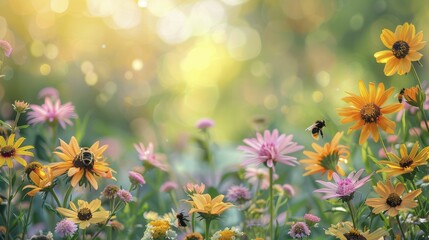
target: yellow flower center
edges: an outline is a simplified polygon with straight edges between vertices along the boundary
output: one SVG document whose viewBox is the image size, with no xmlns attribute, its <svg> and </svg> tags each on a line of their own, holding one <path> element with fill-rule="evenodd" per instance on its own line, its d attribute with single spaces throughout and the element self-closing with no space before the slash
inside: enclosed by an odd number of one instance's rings
<svg viewBox="0 0 429 240">
<path fill-rule="evenodd" d="M 9 158 L 15 155 L 16 150 L 13 146 L 7 145 L 8 146 L 4 146 L 0 151 L 0 155 L 5 158 Z"/>
<path fill-rule="evenodd" d="M 358 230 L 354 229 L 353 229 L 351 230 L 350 231 L 350 232 L 344 234 L 344 238 L 345 236 L 347 240 L 366 240 L 366 238 L 362 235 L 360 234 Z"/>
<path fill-rule="evenodd" d="M 379 106 L 378 106 L 373 103 L 370 103 L 363 106 L 360 111 L 361 118 L 366 122 L 364 123 L 372 123 L 376 122 L 378 118 L 381 114 L 381 110 Z"/>
<path fill-rule="evenodd" d="M 234 237 L 235 236 L 234 232 L 230 230 L 224 230 L 220 232 L 221 238 L 220 236 L 219 240 L 231 240 L 233 236 Z"/>
<path fill-rule="evenodd" d="M 392 51 L 394 56 L 399 59 L 405 58 L 406 56 L 409 52 L 410 47 L 409 46 L 407 43 L 407 42 L 401 40 L 396 42 L 395 42 L 392 47 Z"/>
<path fill-rule="evenodd" d="M 92 170 L 95 162 L 95 158 L 94 153 L 92 153 L 90 149 L 86 147 L 85 147 L 81 149 L 80 153 L 75 156 L 73 160 L 73 166 L 77 168 L 83 168 L 87 169 Z"/>
<path fill-rule="evenodd" d="M 82 221 L 86 221 L 91 219 L 92 218 L 92 214 L 90 209 L 86 208 L 83 208 L 78 211 L 78 219 Z"/>
<path fill-rule="evenodd" d="M 413 162 L 413 159 L 408 156 L 409 157 L 405 157 L 400 160 L 399 165 L 403 168 L 407 168 L 411 166 Z"/>
<path fill-rule="evenodd" d="M 387 204 L 392 207 L 394 207 L 399 206 L 402 202 L 402 200 L 399 195 L 395 193 L 391 193 L 386 200 L 386 204 Z"/>
<path fill-rule="evenodd" d="M 152 235 L 153 239 L 164 237 L 167 231 L 169 230 L 170 226 L 168 222 L 164 220 L 156 220 L 149 223 L 152 227 Z"/>
</svg>

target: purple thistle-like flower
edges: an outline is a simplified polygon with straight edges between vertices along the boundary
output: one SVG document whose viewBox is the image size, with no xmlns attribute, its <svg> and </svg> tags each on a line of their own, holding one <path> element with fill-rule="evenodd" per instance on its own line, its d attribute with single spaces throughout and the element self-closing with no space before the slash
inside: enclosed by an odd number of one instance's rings
<svg viewBox="0 0 429 240">
<path fill-rule="evenodd" d="M 335 183 L 327 182 L 319 180 L 315 181 L 325 186 L 326 188 L 317 189 L 313 192 L 325 193 L 326 195 L 321 198 L 324 199 L 335 198 L 337 197 L 347 201 L 353 198 L 353 195 L 356 190 L 361 187 L 367 182 L 369 181 L 373 173 L 365 177 L 360 180 L 358 180 L 364 171 L 364 169 L 362 169 L 357 172 L 358 173 L 352 172 L 345 179 L 341 179 L 338 174 L 334 173 L 333 176 Z"/>
<path fill-rule="evenodd" d="M 304 218 L 305 220 L 313 223 L 317 223 L 320 222 L 320 218 L 312 214 L 304 214 Z"/>
<path fill-rule="evenodd" d="M 131 201 L 132 201 L 132 195 L 129 191 L 122 189 L 117 192 L 117 196 L 123 201 L 127 203 Z"/>
<path fill-rule="evenodd" d="M 240 185 L 241 186 L 234 185 L 236 186 L 231 186 L 228 190 L 226 197 L 227 197 L 228 201 L 235 202 L 243 203 L 251 199 L 251 194 L 248 188 Z"/>
<path fill-rule="evenodd" d="M 243 142 L 249 146 L 241 146 L 237 149 L 244 151 L 246 155 L 246 159 L 241 165 L 256 164 L 265 164 L 268 168 L 274 167 L 277 162 L 279 162 L 287 165 L 294 166 L 298 164 L 297 158 L 287 155 L 289 154 L 303 149 L 303 147 L 292 141 L 293 135 L 289 135 L 287 136 L 284 134 L 279 135 L 277 128 L 271 133 L 267 129 L 262 136 L 260 133 L 256 133 L 256 138 L 244 139 Z"/>
<path fill-rule="evenodd" d="M 3 49 L 4 55 L 9 58 L 12 53 L 13 49 L 10 43 L 5 40 L 0 40 L 0 48 Z"/>
<path fill-rule="evenodd" d="M 160 191 L 163 192 L 167 192 L 178 189 L 178 185 L 174 182 L 172 181 L 168 181 L 164 183 L 160 186 Z"/>
<path fill-rule="evenodd" d="M 196 128 L 203 130 L 205 130 L 214 126 L 214 124 L 215 124 L 213 120 L 208 118 L 204 118 L 199 120 L 198 120 L 196 124 Z"/>
<path fill-rule="evenodd" d="M 77 225 L 73 222 L 72 221 L 67 219 L 64 219 L 62 220 L 56 224 L 55 231 L 56 233 L 60 235 L 60 237 L 72 236 L 77 230 Z"/>
<path fill-rule="evenodd" d="M 157 156 L 154 152 L 154 147 L 152 143 L 149 143 L 147 147 L 145 147 L 143 143 L 134 144 L 134 146 L 138 154 L 138 156 L 140 160 L 145 161 L 150 165 L 154 167 L 158 168 L 163 171 L 168 171 L 168 165 L 164 162 L 166 161 L 162 161 L 161 157 Z"/>
<path fill-rule="evenodd" d="M 78 118 L 74 110 L 74 106 L 69 102 L 63 105 L 61 105 L 60 99 L 54 100 L 50 98 L 45 98 L 45 102 L 42 106 L 36 105 L 31 105 L 30 107 L 32 111 L 28 113 L 29 124 L 33 125 L 38 124 L 47 123 L 51 124 L 55 123 L 59 123 L 62 128 L 65 129 L 67 124 L 72 126 L 71 118 Z"/>
<path fill-rule="evenodd" d="M 288 232 L 291 237 L 295 239 L 296 238 L 301 238 L 305 237 L 310 236 L 311 231 L 310 230 L 306 223 L 302 222 L 297 222 L 291 226 L 291 230 Z"/>
<path fill-rule="evenodd" d="M 141 185 L 145 184 L 145 180 L 143 176 L 140 173 L 132 171 L 129 171 L 129 177 L 130 181 L 132 184 L 136 184 L 137 186 L 137 184 Z"/>
</svg>

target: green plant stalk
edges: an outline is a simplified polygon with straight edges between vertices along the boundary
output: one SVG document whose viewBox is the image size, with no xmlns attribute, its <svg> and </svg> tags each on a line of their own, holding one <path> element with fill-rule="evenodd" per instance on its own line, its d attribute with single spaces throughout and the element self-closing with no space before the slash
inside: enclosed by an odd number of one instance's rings
<svg viewBox="0 0 429 240">
<path fill-rule="evenodd" d="M 29 206 L 28 212 L 25 219 L 23 229 L 22 235 L 21 239 L 25 239 L 25 237 L 27 230 L 28 223 L 30 216 L 30 214 L 32 210 L 33 201 L 34 197 L 31 197 L 31 198 Z"/>
<path fill-rule="evenodd" d="M 20 112 L 17 112 L 16 117 L 15 115 L 15 119 L 11 130 L 12 134 L 13 132 L 14 134 L 17 127 L 20 116 Z"/>
<path fill-rule="evenodd" d="M 54 199 L 57 204 L 57 207 L 62 207 L 61 202 L 60 202 L 58 197 L 53 189 L 54 188 L 50 188 L 49 192 L 50 192 Z"/>
<path fill-rule="evenodd" d="M 382 136 L 380 135 L 379 137 L 383 148 L 385 153 L 388 160 L 391 161 L 390 156 L 389 158 L 388 152 L 386 147 Z"/>
<path fill-rule="evenodd" d="M 210 228 L 211 219 L 206 219 L 206 223 L 205 221 L 206 225 L 205 240 L 209 240 L 209 236 Z"/>
<path fill-rule="evenodd" d="M 101 232 L 104 228 L 109 222 L 110 220 L 116 213 L 119 209 L 119 207 L 123 204 L 121 203 L 125 203 L 123 201 L 119 201 L 115 206 L 113 210 L 109 215 L 109 216 L 105 222 L 91 239 L 94 240 Z M 124 205 L 125 207 L 125 204 Z"/>
<path fill-rule="evenodd" d="M 82 229 L 82 240 L 85 240 L 86 236 L 86 229 Z"/>
<path fill-rule="evenodd" d="M 172 201 L 175 207 L 178 208 L 179 206 L 175 196 L 175 194 L 172 189 L 170 192 L 169 190 L 169 194 Z"/>
<path fill-rule="evenodd" d="M 195 215 L 196 214 L 192 213 L 191 217 L 191 221 L 192 227 L 191 225 L 192 231 L 193 232 L 195 232 Z"/>
<path fill-rule="evenodd" d="M 357 227 L 358 223 L 357 225 L 357 219 L 355 215 L 355 211 L 354 207 L 351 203 L 351 200 L 349 200 L 348 199 L 347 204 L 349 208 L 353 224 L 354 228 L 357 229 L 358 229 Z"/>
<path fill-rule="evenodd" d="M 411 64 L 413 72 L 413 74 L 417 81 L 418 82 L 419 88 L 422 94 L 426 94 L 423 91 L 421 83 L 421 81 L 414 66 L 414 64 Z M 423 104 L 424 103 L 420 104 L 419 109 L 421 112 L 424 119 L 425 124 L 426 128 L 426 129 L 429 133 L 429 126 L 427 122 L 427 117 L 425 112 L 423 108 Z"/>
<path fill-rule="evenodd" d="M 63 205 L 61 206 L 68 206 L 67 203 L 71 193 L 73 189 L 71 185 L 69 185 L 63 200 Z"/>
<path fill-rule="evenodd" d="M 273 239 L 274 234 L 273 229 L 273 217 L 274 213 L 273 204 L 274 204 L 273 199 L 273 167 L 269 168 L 269 187 L 270 203 L 269 207 L 270 215 L 269 229 L 270 235 L 270 239 L 273 240 L 274 238 Z"/>
<path fill-rule="evenodd" d="M 396 219 L 398 223 L 399 227 L 400 230 L 402 235 L 403 239 L 407 239 L 403 230 L 401 223 L 399 219 L 399 215 L 396 215 Z"/>
<path fill-rule="evenodd" d="M 7 218 L 6 225 L 7 227 L 5 235 L 7 240 L 9 239 L 10 229 L 11 206 L 12 196 L 12 187 L 13 189 L 12 182 L 12 170 L 13 169 L 9 168 L 9 174 L 8 179 L 9 177 L 9 183 L 7 205 Z"/>
</svg>

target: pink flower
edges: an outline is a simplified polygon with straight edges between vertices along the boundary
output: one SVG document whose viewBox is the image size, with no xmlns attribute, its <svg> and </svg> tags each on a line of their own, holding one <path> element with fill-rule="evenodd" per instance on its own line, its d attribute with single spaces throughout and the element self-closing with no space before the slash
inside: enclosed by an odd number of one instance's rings
<svg viewBox="0 0 429 240">
<path fill-rule="evenodd" d="M 132 201 L 132 196 L 130 192 L 126 190 L 122 189 L 117 192 L 117 196 L 123 201 L 126 203 L 130 203 L 128 202 Z"/>
<path fill-rule="evenodd" d="M 295 224 L 291 226 L 291 230 L 288 232 L 289 234 L 293 239 L 298 238 L 302 238 L 310 236 L 310 234 L 311 232 L 306 223 L 302 222 L 296 222 Z"/>
<path fill-rule="evenodd" d="M 49 98 L 45 98 L 45 102 L 42 106 L 34 105 L 29 105 L 32 111 L 28 113 L 28 117 L 29 123 L 33 125 L 38 124 L 47 123 L 51 125 L 54 124 L 59 123 L 64 130 L 66 128 L 66 124 L 73 125 L 70 119 L 78 117 L 74 111 L 74 106 L 70 102 L 62 105 L 59 99 L 53 101 L 53 100 Z"/>
<path fill-rule="evenodd" d="M 201 185 L 191 183 L 187 183 L 185 187 L 185 192 L 190 195 L 197 194 L 202 194 L 204 192 L 205 188 L 205 184 L 203 183 L 199 184 Z"/>
<path fill-rule="evenodd" d="M 259 184 L 261 189 L 264 190 L 264 189 L 268 189 L 269 185 L 269 170 L 266 168 L 255 168 L 249 167 L 245 169 L 245 179 L 250 183 L 254 185 L 258 185 Z M 274 173 L 273 177 L 273 181 L 274 180 L 278 179 L 278 175 Z"/>
<path fill-rule="evenodd" d="M 341 179 L 337 173 L 334 173 L 333 176 L 335 183 L 327 182 L 319 180 L 315 181 L 325 186 L 326 188 L 317 189 L 313 192 L 325 193 L 327 194 L 321 198 L 324 199 L 334 198 L 338 197 L 344 201 L 348 201 L 352 199 L 355 191 L 369 181 L 373 173 L 365 177 L 360 180 L 358 180 L 364 171 L 364 169 L 360 169 L 355 175 L 355 172 L 351 172 L 345 179 Z"/>
<path fill-rule="evenodd" d="M 293 186 L 289 184 L 285 184 L 282 186 L 285 192 L 291 197 L 295 196 L 295 191 Z"/>
<path fill-rule="evenodd" d="M 297 158 L 293 157 L 287 155 L 300 150 L 304 148 L 303 147 L 292 141 L 293 135 L 289 135 L 287 136 L 282 133 L 279 137 L 279 133 L 276 128 L 271 134 L 268 130 L 265 131 L 263 136 L 259 133 L 256 134 L 256 138 L 249 139 L 245 139 L 242 141 L 249 146 L 241 146 L 237 149 L 244 151 L 246 155 L 246 159 L 241 165 L 254 164 L 263 164 L 269 168 L 274 167 L 277 162 L 279 162 L 287 165 L 294 166 L 298 164 Z"/>
<path fill-rule="evenodd" d="M 133 171 L 129 171 L 129 178 L 131 183 L 137 185 L 137 184 L 141 185 L 145 184 L 145 180 L 143 176 L 139 173 Z"/>
<path fill-rule="evenodd" d="M 247 201 L 251 199 L 251 194 L 248 188 L 240 185 L 241 186 L 234 185 L 236 186 L 231 186 L 228 190 L 226 197 L 227 197 L 228 201 L 242 203 Z"/>
<path fill-rule="evenodd" d="M 59 99 L 59 93 L 57 89 L 52 87 L 46 87 L 42 89 L 41 89 L 38 94 L 38 98 L 42 99 L 47 98 L 51 98 L 53 100 Z"/>
<path fill-rule="evenodd" d="M 55 231 L 61 237 L 72 236 L 77 230 L 77 225 L 73 222 L 72 221 L 67 219 L 64 219 L 62 220 L 56 224 Z"/>
<path fill-rule="evenodd" d="M 4 40 L 0 40 L 0 48 L 2 48 L 5 56 L 9 58 L 12 53 L 13 49 L 10 43 Z"/>
<path fill-rule="evenodd" d="M 154 153 L 154 147 L 152 143 L 149 143 L 148 147 L 146 148 L 143 143 L 137 143 L 139 144 L 134 144 L 134 146 L 138 154 L 139 159 L 147 163 L 151 166 L 158 168 L 163 171 L 168 171 L 168 166 L 164 159 L 163 159 L 158 155 Z"/>
<path fill-rule="evenodd" d="M 304 214 L 304 218 L 305 220 L 313 223 L 317 223 L 320 222 L 320 218 L 312 214 Z"/>
<path fill-rule="evenodd" d="M 212 119 L 204 118 L 199 120 L 198 120 L 196 124 L 196 128 L 203 130 L 205 130 L 214 126 L 214 121 Z"/>
<path fill-rule="evenodd" d="M 168 181 L 164 183 L 160 186 L 160 191 L 163 192 L 167 192 L 178 189 L 178 185 L 174 182 L 172 181 Z"/>
</svg>

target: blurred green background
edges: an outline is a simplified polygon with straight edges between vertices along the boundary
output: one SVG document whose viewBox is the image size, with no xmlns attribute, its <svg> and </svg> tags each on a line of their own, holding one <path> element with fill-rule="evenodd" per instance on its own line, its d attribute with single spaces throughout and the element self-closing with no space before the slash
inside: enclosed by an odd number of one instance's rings
<svg viewBox="0 0 429 240">
<path fill-rule="evenodd" d="M 335 109 L 344 105 L 340 99 L 345 91 L 356 92 L 358 79 L 402 86 L 408 77 L 395 76 L 389 79 L 383 75 L 383 64 L 376 64 L 373 53 L 385 49 L 379 38 L 382 28 L 392 29 L 406 21 L 416 24 L 417 31 L 428 32 L 429 5 L 425 1 L 377 0 L 346 1 L 340 0 L 265 1 L 249 0 L 203 0 L 199 1 L 155 0 L 0 0 L 0 38 L 9 41 L 14 47 L 12 58 L 6 59 L 4 72 L 7 77 L 0 82 L 1 115 L 7 119 L 11 114 L 10 103 L 17 99 L 36 104 L 43 103 L 36 95 L 42 87 L 51 86 L 59 89 L 62 102 L 72 101 L 80 118 L 91 112 L 95 134 L 106 136 L 126 133 L 137 138 L 155 138 L 156 133 L 166 139 L 176 139 L 184 132 L 192 131 L 198 118 L 209 117 L 216 121 L 215 140 L 222 142 L 236 142 L 249 135 L 253 118 L 266 118 L 269 126 L 275 126 L 286 132 L 300 132 L 317 119 L 329 119 L 327 130 L 334 134 L 338 120 Z M 421 52 L 427 54 L 427 48 Z"/>
</svg>

